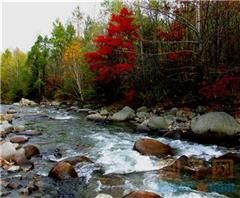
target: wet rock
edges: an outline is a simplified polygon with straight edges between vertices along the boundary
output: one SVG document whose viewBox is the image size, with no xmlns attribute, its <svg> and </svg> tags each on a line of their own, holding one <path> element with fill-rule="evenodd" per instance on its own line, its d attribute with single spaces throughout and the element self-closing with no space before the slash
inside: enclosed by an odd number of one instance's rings
<svg viewBox="0 0 240 198">
<path fill-rule="evenodd" d="M 20 183 L 18 182 L 9 182 L 6 187 L 10 189 L 18 189 L 22 187 Z"/>
<path fill-rule="evenodd" d="M 61 161 L 61 162 L 65 162 L 70 164 L 74 166 L 79 163 L 94 163 L 91 159 L 85 156 L 73 156 L 75 157 L 70 157 Z"/>
<path fill-rule="evenodd" d="M 164 133 L 163 137 L 166 137 L 174 139 L 181 139 L 181 137 L 185 136 L 183 135 L 183 131 L 181 130 L 171 130 L 173 131 L 169 131 L 165 133 Z"/>
<path fill-rule="evenodd" d="M 78 177 L 77 173 L 74 168 L 70 163 L 64 162 L 60 162 L 58 163 L 51 169 L 49 173 L 49 177 L 55 178 L 55 179 L 59 180 L 63 180 L 67 179 L 74 178 Z"/>
<path fill-rule="evenodd" d="M 14 129 L 15 132 L 23 132 L 25 129 L 24 125 L 17 125 L 19 126 L 15 126 Z"/>
<path fill-rule="evenodd" d="M 152 155 L 156 156 L 169 155 L 173 155 L 173 150 L 170 146 L 153 139 L 147 138 L 143 138 L 135 142 L 133 149 L 139 152 L 144 155 Z"/>
<path fill-rule="evenodd" d="M 238 132 L 240 132 L 240 125 L 233 117 L 228 114 L 224 112 L 212 112 L 193 118 L 191 122 L 191 127 L 192 131 L 196 134 L 202 135 L 203 134 L 208 134 L 215 133 L 222 136 L 227 135 L 229 136 L 234 135 Z"/>
<path fill-rule="evenodd" d="M 97 113 L 95 114 L 91 114 L 86 117 L 87 120 L 96 121 L 105 121 L 106 119 L 106 117 L 101 115 L 102 114 Z"/>
<path fill-rule="evenodd" d="M 34 106 L 39 105 L 37 103 L 33 101 L 28 99 L 22 98 L 19 103 L 20 106 Z"/>
<path fill-rule="evenodd" d="M 103 175 L 100 179 L 102 185 L 111 186 L 115 186 L 124 185 L 125 181 L 124 178 L 118 175 L 115 175 L 111 174 L 113 175 Z"/>
<path fill-rule="evenodd" d="M 21 144 L 26 142 L 30 139 L 28 137 L 24 136 L 15 136 L 10 138 L 10 142 L 15 143 Z"/>
<path fill-rule="evenodd" d="M 129 107 L 127 106 L 124 107 L 124 108 L 117 112 L 113 114 L 113 115 L 110 119 L 113 121 L 124 121 L 132 119 L 135 117 L 135 111 Z"/>
<path fill-rule="evenodd" d="M 163 117 L 159 117 L 155 116 L 157 117 L 151 117 L 148 122 L 147 126 L 151 129 L 155 130 L 168 129 L 169 125 L 165 118 Z"/>
<path fill-rule="evenodd" d="M 150 110 L 145 106 L 141 106 L 143 107 L 139 107 L 136 111 L 137 113 L 142 112 L 148 112 Z"/>
<path fill-rule="evenodd" d="M 25 172 L 29 172 L 27 171 L 33 170 L 34 167 L 34 163 L 28 160 L 23 161 L 20 165 L 21 169 Z"/>
<path fill-rule="evenodd" d="M 0 137 L 4 137 L 8 134 L 12 132 L 14 129 L 13 125 L 9 124 L 7 121 L 3 121 L 2 125 L 1 123 L 0 126 Z"/>
<path fill-rule="evenodd" d="M 34 130 L 28 130 L 20 132 L 17 134 L 21 135 L 32 136 L 37 136 L 42 135 L 42 133 L 38 131 Z"/>
<path fill-rule="evenodd" d="M 124 196 L 123 198 L 162 198 L 161 196 L 155 193 L 146 191 L 134 191 L 136 192 L 132 192 Z"/>
<path fill-rule="evenodd" d="M 94 198 L 113 198 L 111 195 L 107 194 L 99 194 Z"/>
<path fill-rule="evenodd" d="M 28 145 L 24 147 L 25 153 L 26 158 L 29 159 L 32 157 L 37 155 L 41 153 L 40 152 L 38 148 L 36 147 L 38 146 L 32 145 Z"/>
</svg>

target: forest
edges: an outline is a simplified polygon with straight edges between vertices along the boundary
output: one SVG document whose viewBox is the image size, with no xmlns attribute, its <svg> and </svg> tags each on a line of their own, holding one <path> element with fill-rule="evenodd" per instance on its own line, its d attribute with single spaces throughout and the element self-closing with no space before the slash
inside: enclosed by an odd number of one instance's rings
<svg viewBox="0 0 240 198">
<path fill-rule="evenodd" d="M 226 104 L 231 105 L 238 103 L 240 92 L 240 52 L 239 24 L 240 20 L 240 4 L 236 1 L 141 1 L 130 2 L 117 0 L 119 1 L 103 1 L 99 20 L 94 20 L 82 13 L 79 7 L 74 10 L 71 18 L 66 25 L 57 19 L 53 23 L 51 36 L 39 35 L 29 52 L 24 52 L 17 48 L 13 51 L 6 49 L 1 55 L 1 95 L 4 102 L 18 101 L 23 97 L 40 101 L 45 98 L 52 100 L 76 100 L 84 103 L 97 101 L 106 104 L 119 103 L 137 105 L 150 105 L 161 103 L 168 105 L 189 105 L 211 103 L 218 105 Z"/>
</svg>

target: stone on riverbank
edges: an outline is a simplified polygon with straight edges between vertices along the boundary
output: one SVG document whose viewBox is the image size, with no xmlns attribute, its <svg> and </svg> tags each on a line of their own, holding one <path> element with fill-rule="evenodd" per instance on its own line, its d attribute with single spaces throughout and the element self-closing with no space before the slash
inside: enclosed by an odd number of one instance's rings
<svg viewBox="0 0 240 198">
<path fill-rule="evenodd" d="M 159 156 L 159 157 L 163 155 L 171 155 L 173 154 L 173 150 L 170 146 L 153 139 L 147 138 L 142 138 L 135 142 L 133 149 L 144 155 L 148 155 Z"/>
<path fill-rule="evenodd" d="M 78 177 L 78 175 L 74 168 L 70 163 L 64 162 L 60 162 L 58 163 L 51 169 L 49 173 L 49 177 L 55 178 L 55 179 L 59 180 L 63 180 L 67 179 L 74 178 Z"/>
<path fill-rule="evenodd" d="M 38 104 L 37 103 L 33 101 L 28 99 L 22 98 L 19 103 L 20 106 L 37 106 Z"/>
<path fill-rule="evenodd" d="M 13 118 L 13 114 L 10 114 L 6 113 L 8 114 L 4 113 L 6 114 L 0 114 L 0 120 L 1 122 L 5 121 L 12 122 Z"/>
<path fill-rule="evenodd" d="M 151 129 L 153 130 L 157 130 L 168 129 L 169 125 L 165 118 L 164 117 L 160 117 L 156 116 L 155 117 L 151 117 L 148 122 L 147 126 Z"/>
<path fill-rule="evenodd" d="M 124 108 L 117 112 L 113 114 L 113 115 L 110 119 L 110 120 L 115 121 L 124 121 L 132 119 L 135 117 L 135 111 L 131 108 L 127 106 L 124 107 Z"/>
<path fill-rule="evenodd" d="M 224 112 L 212 112 L 193 118 L 191 122 L 191 128 L 194 133 L 200 135 L 204 134 L 208 134 L 212 132 L 216 133 L 216 134 L 224 136 L 227 135 L 229 136 L 234 135 L 238 132 L 240 132 L 240 124 L 230 115 Z"/>
<path fill-rule="evenodd" d="M 0 158 L 6 160 L 11 160 L 13 159 L 15 155 L 24 155 L 24 149 L 17 149 L 18 145 L 19 144 L 14 144 L 10 142 L 1 142 L 0 145 Z"/>
<path fill-rule="evenodd" d="M 38 131 L 34 130 L 28 130 L 20 132 L 17 134 L 21 135 L 32 136 L 37 136 L 42 135 L 42 133 Z"/>
</svg>

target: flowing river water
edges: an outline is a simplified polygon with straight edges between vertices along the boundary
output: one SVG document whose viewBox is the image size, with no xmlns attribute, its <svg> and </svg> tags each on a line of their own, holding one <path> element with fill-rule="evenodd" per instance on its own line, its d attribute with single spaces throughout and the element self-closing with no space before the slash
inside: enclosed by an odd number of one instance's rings
<svg viewBox="0 0 240 198">
<path fill-rule="evenodd" d="M 171 180 L 161 177 L 157 170 L 169 164 L 169 159 L 144 156 L 133 150 L 133 146 L 136 140 L 143 137 L 151 137 L 150 135 L 142 133 L 136 133 L 131 127 L 126 124 L 100 123 L 92 122 L 85 119 L 86 114 L 70 112 L 64 109 L 37 107 L 22 107 L 11 105 L 1 105 L 1 111 L 5 112 L 8 108 L 13 107 L 17 110 L 17 114 L 18 118 L 13 121 L 13 124 L 24 124 L 27 129 L 41 130 L 43 135 L 31 137 L 27 144 L 34 144 L 38 146 L 42 156 L 32 159 L 35 166 L 32 172 L 40 178 L 42 186 L 35 197 L 86 197 L 93 198 L 100 193 L 108 193 L 117 198 L 131 191 L 140 190 L 154 191 L 166 198 L 183 198 L 194 197 L 198 198 L 213 197 L 240 197 L 239 164 L 235 165 L 235 178 L 231 180 L 214 181 L 210 179 L 201 180 L 197 180 L 190 176 Z M 205 160 L 209 160 L 213 157 L 217 157 L 226 153 L 231 149 L 214 145 L 205 145 L 184 141 L 152 136 L 164 143 L 168 144 L 176 150 L 175 160 L 182 155 L 191 156 L 196 156 Z M 68 157 L 79 155 L 87 156 L 95 162 L 95 165 L 89 164 L 79 167 L 75 167 L 80 178 L 67 181 L 55 181 L 47 176 L 54 163 Z M 21 173 L 4 173 L 2 170 L 2 178 L 9 178 L 13 179 L 21 176 Z M 200 192 L 199 188 L 203 183 L 207 189 Z M 10 197 L 18 197 L 17 192 L 12 192 Z M 44 114 L 48 116 L 35 116 Z M 240 152 L 240 150 L 235 150 L 230 151 Z M 102 177 L 106 178 L 103 183 Z M 107 183 L 106 177 L 109 178 Z"/>
</svg>

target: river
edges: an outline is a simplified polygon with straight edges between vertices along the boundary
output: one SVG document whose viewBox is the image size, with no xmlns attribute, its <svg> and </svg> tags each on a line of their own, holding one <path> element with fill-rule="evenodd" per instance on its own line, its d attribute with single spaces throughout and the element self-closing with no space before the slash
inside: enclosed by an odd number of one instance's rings
<svg viewBox="0 0 240 198">
<path fill-rule="evenodd" d="M 111 194 L 116 198 L 121 197 L 128 192 L 136 190 L 144 190 L 153 191 L 161 195 L 166 198 L 180 198 L 197 197 L 201 198 L 210 197 L 240 197 L 239 164 L 235 165 L 235 179 L 220 181 L 206 180 L 197 180 L 190 176 L 171 180 L 164 178 L 159 175 L 157 170 L 169 164 L 170 160 L 167 158 L 159 158 L 142 155 L 132 149 L 136 140 L 143 137 L 153 137 L 169 145 L 176 150 L 175 159 L 183 155 L 189 156 L 195 156 L 205 160 L 209 160 L 213 157 L 218 157 L 229 151 L 229 148 L 212 145 L 205 145 L 184 141 L 153 136 L 143 133 L 136 133 L 131 126 L 126 124 L 100 123 L 92 122 L 85 119 L 86 114 L 82 113 L 77 113 L 51 107 L 24 107 L 9 105 L 1 105 L 1 111 L 6 111 L 9 107 L 14 107 L 17 111 L 18 118 L 13 121 L 13 124 L 24 124 L 27 129 L 34 129 L 42 131 L 42 136 L 31 137 L 27 144 L 34 144 L 38 146 L 42 156 L 32 159 L 35 166 L 32 172 L 39 177 L 42 183 L 42 187 L 35 197 L 93 197 L 102 192 Z M 71 181 L 63 181 L 57 182 L 47 176 L 54 163 L 63 159 L 78 155 L 87 156 L 95 162 L 95 165 L 89 164 L 80 167 L 76 166 L 77 174 L 83 178 L 74 179 Z M 17 178 L 21 176 L 21 173 L 5 173 L 1 170 L 2 178 Z M 198 191 L 202 184 L 208 185 L 206 192 Z M 103 183 L 101 178 L 106 176 L 110 178 L 110 182 Z M 10 197 L 18 196 L 17 192 L 13 191 Z M 238 150 L 230 150 L 236 152 L 240 152 L 239 148 Z M 44 114 L 48 116 L 35 116 Z"/>
</svg>

